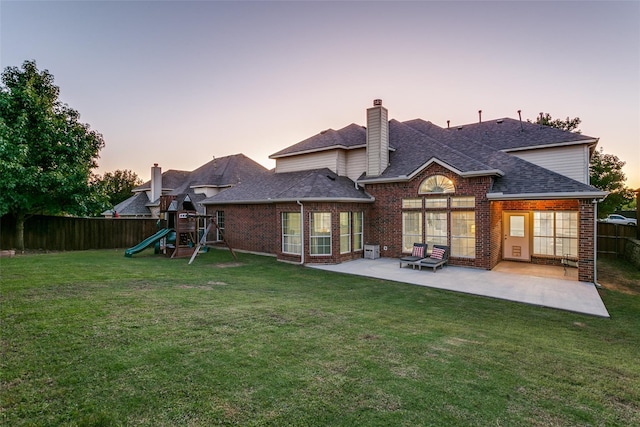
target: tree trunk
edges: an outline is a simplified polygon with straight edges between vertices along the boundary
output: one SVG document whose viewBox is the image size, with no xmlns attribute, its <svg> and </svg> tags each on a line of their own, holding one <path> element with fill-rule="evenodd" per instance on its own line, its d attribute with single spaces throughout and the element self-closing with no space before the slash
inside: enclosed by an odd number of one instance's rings
<svg viewBox="0 0 640 427">
<path fill-rule="evenodd" d="M 24 226 L 26 214 L 22 213 L 17 213 L 16 218 L 15 241 L 16 249 L 24 252 Z"/>
</svg>

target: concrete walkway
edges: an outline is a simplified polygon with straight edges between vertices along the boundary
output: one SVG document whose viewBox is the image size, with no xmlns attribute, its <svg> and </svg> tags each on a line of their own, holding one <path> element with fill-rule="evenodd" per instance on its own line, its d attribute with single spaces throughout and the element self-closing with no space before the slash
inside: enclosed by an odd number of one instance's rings
<svg viewBox="0 0 640 427">
<path fill-rule="evenodd" d="M 334 265 L 307 265 L 310 267 L 330 271 L 363 276 L 477 295 L 507 300 L 608 318 L 609 314 L 600 297 L 594 284 L 566 279 L 556 274 L 556 277 L 545 277 L 511 273 L 507 268 L 490 271 L 464 267 L 446 266 L 435 273 L 430 269 L 415 270 L 410 267 L 399 268 L 398 260 L 392 258 L 364 259 L 365 258 Z M 554 267 L 561 271 L 562 267 Z"/>
</svg>

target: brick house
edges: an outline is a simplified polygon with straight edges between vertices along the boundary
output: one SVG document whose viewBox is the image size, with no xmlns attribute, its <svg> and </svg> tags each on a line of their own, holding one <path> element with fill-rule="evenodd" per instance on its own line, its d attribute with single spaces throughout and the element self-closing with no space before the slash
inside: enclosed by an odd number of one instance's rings
<svg viewBox="0 0 640 427">
<path fill-rule="evenodd" d="M 103 212 L 102 215 L 106 217 L 112 217 L 116 211 L 119 217 L 128 218 L 160 218 L 160 196 L 165 195 L 188 196 L 194 203 L 196 208 L 201 214 L 205 214 L 205 208 L 199 203 L 206 198 L 232 187 L 245 180 L 251 180 L 267 172 L 266 168 L 241 153 L 213 159 L 192 171 L 175 170 L 171 169 L 163 172 L 157 163 L 151 169 L 151 179 L 139 186 L 133 189 L 133 195 L 109 210 Z"/>
<path fill-rule="evenodd" d="M 589 185 L 589 161 L 598 139 L 549 127 L 507 118 L 454 127 L 442 128 L 421 119 L 402 122 L 388 119 L 388 110 L 376 99 L 372 108 L 367 109 L 367 127 L 352 124 L 338 130 L 329 129 L 271 155 L 276 161 L 275 169 L 255 180 L 246 181 L 202 201 L 207 213 L 223 220 L 225 237 L 234 249 L 274 255 L 280 260 L 299 263 L 339 263 L 362 257 L 365 244 L 378 244 L 383 257 L 398 257 L 411 251 L 414 242 L 448 245 L 451 249 L 450 264 L 491 269 L 503 260 L 559 265 L 563 259 L 577 260 L 579 281 L 594 282 L 596 202 L 607 194 Z"/>
</svg>

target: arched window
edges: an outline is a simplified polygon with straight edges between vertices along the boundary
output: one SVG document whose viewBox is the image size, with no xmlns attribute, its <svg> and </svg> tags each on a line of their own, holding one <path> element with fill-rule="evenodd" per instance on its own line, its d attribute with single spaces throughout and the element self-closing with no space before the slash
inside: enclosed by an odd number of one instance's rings
<svg viewBox="0 0 640 427">
<path fill-rule="evenodd" d="M 451 193 L 455 192 L 455 187 L 452 181 L 448 178 L 442 175 L 432 175 L 424 180 L 420 186 L 419 190 L 419 194 L 438 193 Z"/>
</svg>

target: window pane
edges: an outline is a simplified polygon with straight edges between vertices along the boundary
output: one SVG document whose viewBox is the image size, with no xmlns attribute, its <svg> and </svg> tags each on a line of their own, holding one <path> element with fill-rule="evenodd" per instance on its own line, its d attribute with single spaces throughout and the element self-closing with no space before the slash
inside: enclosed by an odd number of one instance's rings
<svg viewBox="0 0 640 427">
<path fill-rule="evenodd" d="M 447 212 L 428 212 L 425 213 L 425 224 L 426 238 L 425 242 L 432 248 L 434 244 L 448 245 L 447 236 Z"/>
<path fill-rule="evenodd" d="M 311 228 L 310 243 L 310 255 L 331 255 L 331 213 L 325 212 L 315 212 L 310 215 Z"/>
<path fill-rule="evenodd" d="M 292 212 L 282 212 L 282 251 L 286 253 L 301 255 L 301 218 L 300 213 Z"/>
<path fill-rule="evenodd" d="M 447 206 L 447 199 L 445 198 L 425 198 L 425 208 L 446 208 Z"/>
<path fill-rule="evenodd" d="M 525 237 L 525 216 L 518 216 L 512 215 L 510 217 L 509 232 L 509 236 L 514 237 Z"/>
<path fill-rule="evenodd" d="M 420 198 L 415 198 L 413 199 L 403 199 L 402 202 L 402 208 L 422 208 L 422 199 Z"/>
<path fill-rule="evenodd" d="M 556 256 L 565 256 L 578 257 L 578 212 L 563 211 L 561 212 L 556 212 L 556 220 L 555 224 L 556 228 Z"/>
<path fill-rule="evenodd" d="M 554 256 L 567 256 L 578 257 L 578 212 L 572 211 L 541 211 L 539 212 L 534 212 L 534 228 L 533 245 L 534 254 Z"/>
<path fill-rule="evenodd" d="M 460 207 L 467 208 L 471 208 L 475 207 L 475 197 L 471 196 L 465 196 L 463 197 L 452 197 L 451 200 L 451 207 L 460 208 Z"/>
<path fill-rule="evenodd" d="M 452 226 L 451 247 L 451 254 L 454 256 L 475 258 L 475 212 L 471 211 L 467 212 L 452 212 L 451 215 Z"/>
<path fill-rule="evenodd" d="M 402 250 L 405 252 L 411 252 L 413 247 L 413 243 L 422 243 L 422 212 L 403 212 L 403 221 Z"/>
<path fill-rule="evenodd" d="M 353 212 L 353 224 L 354 240 L 353 238 L 354 251 L 363 250 L 363 212 Z"/>
<path fill-rule="evenodd" d="M 218 226 L 215 232 L 217 242 L 218 241 L 222 241 L 223 239 L 224 230 L 225 224 L 224 215 L 224 211 L 216 211 L 216 222 Z"/>
<path fill-rule="evenodd" d="M 351 251 L 351 212 L 340 212 L 340 253 L 347 253 Z"/>
</svg>

